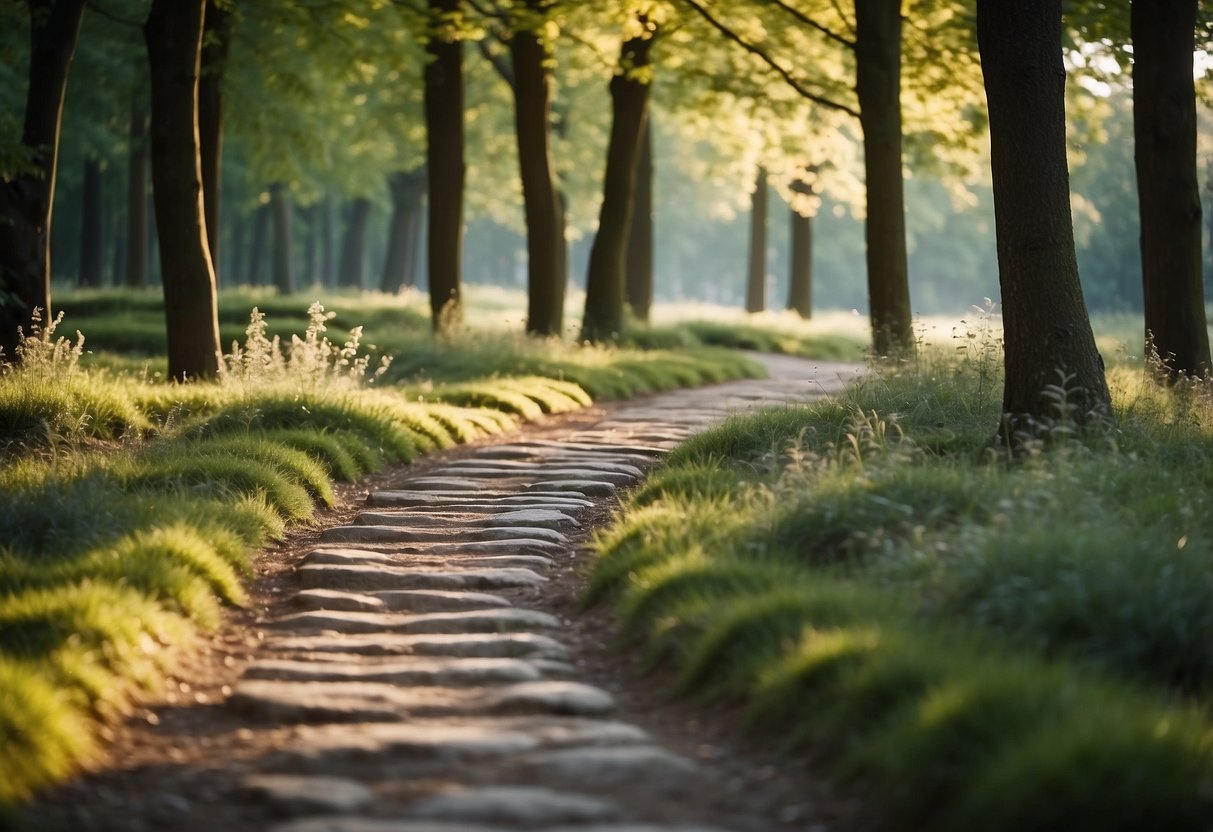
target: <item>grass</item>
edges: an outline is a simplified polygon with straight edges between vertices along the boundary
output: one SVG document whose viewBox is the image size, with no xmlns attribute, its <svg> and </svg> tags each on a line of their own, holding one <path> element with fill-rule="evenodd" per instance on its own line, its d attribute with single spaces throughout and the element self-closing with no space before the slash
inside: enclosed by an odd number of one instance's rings
<svg viewBox="0 0 1213 832">
<path fill-rule="evenodd" d="M 249 292 L 224 293 L 220 305 L 224 339 L 234 343 L 219 383 L 174 385 L 163 382 L 163 322 L 159 294 L 110 291 L 71 294 L 61 300 L 72 326 L 89 333 L 89 353 L 81 341 L 58 338 L 53 324 L 25 343 L 22 368 L 0 368 L 0 677 L 0 824 L 11 808 L 95 758 L 99 725 L 123 714 L 139 691 L 156 688 L 204 630 L 220 623 L 224 608 L 245 603 L 244 585 L 257 550 L 334 501 L 333 485 L 441 448 L 513 430 L 521 421 L 576 410 L 596 400 L 756 374 L 757 365 L 732 351 L 695 344 L 686 349 L 594 348 L 531 339 L 490 327 L 435 340 L 419 303 L 371 295 L 339 298 L 351 309 L 343 320 L 304 300 Z M 351 330 L 343 345 L 328 341 L 329 330 Z"/>
<path fill-rule="evenodd" d="M 625 637 L 643 645 L 653 665 L 674 668 L 676 685 L 687 695 L 744 702 L 756 730 L 774 731 L 791 750 L 811 744 L 833 751 L 839 780 L 864 794 L 889 828 L 972 829 L 1205 829 L 1213 818 L 1213 567 L 1213 417 L 1205 384 L 1160 390 L 1126 360 L 1110 370 L 1117 421 L 1078 435 L 1060 418 L 1039 436 L 1027 458 L 1012 459 L 989 443 L 999 416 L 998 350 L 964 335 L 963 349 L 925 349 L 913 368 L 875 374 L 834 402 L 781 408 L 728 422 L 682 445 L 633 497 L 617 525 L 601 536 L 588 601 L 608 599 L 618 606 Z"/>
</svg>

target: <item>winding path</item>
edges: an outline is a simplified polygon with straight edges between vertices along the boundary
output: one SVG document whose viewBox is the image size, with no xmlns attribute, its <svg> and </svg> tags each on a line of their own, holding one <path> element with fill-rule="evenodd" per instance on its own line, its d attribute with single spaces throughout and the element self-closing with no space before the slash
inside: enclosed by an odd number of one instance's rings
<svg viewBox="0 0 1213 832">
<path fill-rule="evenodd" d="M 208 787 L 192 787 L 143 823 L 175 829 L 270 830 L 277 832 L 491 832 L 498 829 L 561 832 L 748 832 L 826 828 L 809 807 L 749 794 L 756 772 L 721 763 L 711 752 L 677 753 L 630 717 L 631 706 L 587 679 L 609 680 L 612 670 L 585 653 L 588 623 L 578 621 L 573 605 L 589 530 L 614 506 L 616 492 L 642 480 L 645 470 L 676 444 L 734 412 L 838 392 L 858 371 L 852 366 L 763 356 L 771 378 L 653 396 L 609 407 L 601 420 L 542 439 L 528 433 L 444 458 L 371 495 L 351 524 L 323 529 L 300 562 L 293 611 L 262 623 L 264 637 L 223 705 L 229 722 L 213 750 Z M 266 735 L 256 754 L 241 753 L 232 743 Z"/>
</svg>

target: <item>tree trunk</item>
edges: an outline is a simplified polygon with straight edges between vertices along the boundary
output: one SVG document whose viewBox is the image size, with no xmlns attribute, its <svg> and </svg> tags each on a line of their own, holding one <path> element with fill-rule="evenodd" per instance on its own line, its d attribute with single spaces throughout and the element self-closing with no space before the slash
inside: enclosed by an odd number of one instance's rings
<svg viewBox="0 0 1213 832">
<path fill-rule="evenodd" d="M 242 267 L 246 255 L 247 217 L 236 216 L 231 229 L 230 245 L 228 249 L 227 258 L 228 270 L 224 279 L 225 285 L 234 286 L 243 285 L 246 281 Z"/>
<path fill-rule="evenodd" d="M 86 0 L 29 0 L 30 20 L 30 61 L 21 144 L 28 150 L 34 169 L 0 182 L 0 360 L 15 361 L 19 326 L 30 335 L 34 309 L 42 309 L 44 323 L 50 319 L 50 245 L 52 210 L 63 101 L 69 71 Z"/>
<path fill-rule="evenodd" d="M 412 171 L 395 173 L 388 179 L 393 202 L 393 212 L 389 227 L 388 249 L 381 278 L 380 290 L 389 294 L 398 293 L 404 285 L 415 285 L 414 270 L 422 204 L 426 189 L 426 172 L 422 167 Z"/>
<path fill-rule="evenodd" d="M 332 194 L 325 194 L 321 209 L 321 267 L 320 284 L 324 286 L 331 286 L 335 284 L 337 251 L 336 234 L 336 204 Z"/>
<path fill-rule="evenodd" d="M 339 277 L 339 286 L 362 289 L 365 269 L 366 232 L 371 206 L 370 199 L 358 198 L 349 202 L 347 223 L 341 250 Z"/>
<path fill-rule="evenodd" d="M 214 377 L 218 372 L 220 353 L 215 277 L 208 246 L 203 204 L 198 126 L 198 85 L 203 17 L 205 0 L 154 0 L 144 29 L 152 82 L 151 115 L 151 152 L 154 204 L 157 222 L 168 341 L 168 376 L 177 381 Z"/>
<path fill-rule="evenodd" d="M 565 285 L 560 283 L 558 228 L 559 215 L 550 146 L 550 50 L 537 31 L 522 27 L 509 42 L 514 73 L 515 125 L 527 230 L 528 276 L 528 310 L 526 332 L 541 336 L 558 335 L 562 332 Z M 538 19 L 551 4 L 548 0 L 524 0 L 525 10 Z"/>
<path fill-rule="evenodd" d="M 268 203 L 262 203 L 255 209 L 253 217 L 253 232 L 245 278 L 247 284 L 255 286 L 264 284 L 264 264 L 270 229 L 271 211 Z"/>
<path fill-rule="evenodd" d="M 1035 434 L 1042 421 L 1059 417 L 1058 404 L 1074 409 L 1067 416 L 1082 424 L 1093 413 L 1110 414 L 1110 397 L 1082 295 L 1074 245 L 1066 151 L 1064 96 L 1065 77 L 1061 47 L 1061 0 L 1025 0 L 1011 5 L 1000 0 L 977 0 L 977 28 L 990 121 L 992 178 L 995 204 L 997 248 L 1004 317 L 1005 381 L 1001 437 L 1007 444 L 1018 444 L 1025 434 Z M 1052 384 L 1064 387 L 1064 403 L 1049 389 Z"/>
<path fill-rule="evenodd" d="M 127 218 L 127 253 L 125 277 L 125 284 L 132 288 L 143 288 L 148 284 L 150 246 L 148 200 L 148 154 L 147 123 L 148 115 L 144 89 L 140 87 L 132 91 L 131 117 L 129 131 Z"/>
<path fill-rule="evenodd" d="M 751 213 L 747 287 L 746 292 L 746 312 L 752 314 L 764 311 L 766 306 L 768 184 L 766 169 L 759 167 L 751 202 Z"/>
<path fill-rule="evenodd" d="M 647 30 L 644 36 L 630 38 L 622 44 L 620 66 L 610 84 L 613 111 L 604 178 L 604 195 L 600 213 L 599 227 L 590 252 L 581 339 L 596 343 L 612 340 L 618 336 L 623 327 L 624 269 L 628 233 L 633 208 L 637 161 L 640 151 L 641 137 L 648 114 L 650 82 L 640 74 L 649 66 L 653 34 Z M 642 17 L 644 28 L 649 29 L 648 21 Z"/>
<path fill-rule="evenodd" d="M 124 281 L 127 265 L 126 239 L 124 232 L 115 232 L 112 237 L 111 285 L 120 286 Z"/>
<path fill-rule="evenodd" d="M 461 272 L 465 167 L 464 162 L 464 105 L 462 45 L 457 32 L 438 31 L 427 41 L 426 48 L 429 59 L 424 70 L 424 106 L 427 135 L 427 167 L 431 184 L 428 227 L 429 291 L 433 327 L 437 332 L 458 324 L 461 314 Z M 462 11 L 462 0 L 428 0 L 428 7 L 435 24 Z"/>
<path fill-rule="evenodd" d="M 641 321 L 649 321 L 654 292 L 653 273 L 654 234 L 653 229 L 653 186 L 654 176 L 652 140 L 652 118 L 646 119 L 643 130 L 637 167 L 632 219 L 629 228 L 625 284 L 625 301 L 635 317 Z"/>
<path fill-rule="evenodd" d="M 78 280 L 79 286 L 97 288 L 103 286 L 104 257 L 104 222 L 102 202 L 103 174 L 99 160 L 90 156 L 85 159 L 84 166 L 80 257 Z"/>
<path fill-rule="evenodd" d="M 558 215 L 557 222 L 557 267 L 558 273 L 557 282 L 563 287 L 568 287 L 570 279 L 570 254 L 567 234 L 568 224 L 568 205 L 566 192 L 558 187 L 556 194 Z"/>
<path fill-rule="evenodd" d="M 874 351 L 877 356 L 904 356 L 914 351 L 908 276 L 902 161 L 902 120 L 900 102 L 901 0 L 856 0 L 856 88 L 863 134 L 866 189 L 866 250 L 870 313 Z"/>
<path fill-rule="evenodd" d="M 199 131 L 204 204 L 209 250 L 218 281 L 219 277 L 221 227 L 220 222 L 220 201 L 221 169 L 224 117 L 223 83 L 230 46 L 233 21 L 230 12 L 214 0 L 208 0 L 206 6 L 199 86 Z"/>
<path fill-rule="evenodd" d="M 806 320 L 810 319 L 812 314 L 812 216 L 802 215 L 793 207 L 790 211 L 790 227 L 791 255 L 790 259 L 788 309 L 797 312 L 800 317 Z M 812 193 L 812 189 L 801 179 L 792 184 L 792 189 L 798 193 L 807 195 Z"/>
<path fill-rule="evenodd" d="M 306 230 L 303 249 L 303 263 L 300 275 L 303 285 L 310 287 L 317 284 L 317 259 L 319 248 L 318 243 L 319 205 L 315 203 L 299 210 Z"/>
<path fill-rule="evenodd" d="M 294 294 L 297 290 L 297 285 L 294 261 L 293 230 L 293 205 L 289 194 L 282 183 L 274 183 L 270 185 L 273 240 L 272 250 L 273 282 L 279 293 L 285 295 Z"/>
<path fill-rule="evenodd" d="M 1135 156 L 1141 229 L 1141 250 L 1146 338 L 1165 365 L 1165 374 L 1172 378 L 1185 374 L 1203 376 L 1211 369 L 1202 277 L 1202 217 L 1196 163 L 1197 124 L 1193 78 L 1193 42 L 1198 6 L 1198 0 L 1135 0 L 1131 7 L 1134 107 Z"/>
</svg>

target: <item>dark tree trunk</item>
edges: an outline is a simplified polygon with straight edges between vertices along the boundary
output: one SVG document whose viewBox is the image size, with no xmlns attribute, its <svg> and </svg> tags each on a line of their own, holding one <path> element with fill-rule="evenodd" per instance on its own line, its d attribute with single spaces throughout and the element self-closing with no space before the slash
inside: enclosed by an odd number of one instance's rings
<svg viewBox="0 0 1213 832">
<path fill-rule="evenodd" d="M 264 277 L 264 264 L 269 236 L 271 220 L 271 211 L 268 203 L 262 203 L 255 209 L 253 217 L 253 230 L 245 279 L 248 285 L 261 285 L 265 282 Z"/>
<path fill-rule="evenodd" d="M 21 144 L 30 152 L 34 170 L 0 182 L 0 359 L 15 362 L 19 326 L 30 335 L 34 309 L 42 309 L 44 322 L 50 321 L 50 244 L 52 211 L 63 100 L 69 71 L 86 0 L 29 0 L 31 49 Z"/>
<path fill-rule="evenodd" d="M 317 284 L 317 258 L 319 249 L 318 242 L 318 221 L 320 208 L 318 204 L 313 204 L 299 210 L 306 230 L 303 249 L 303 262 L 300 276 L 304 286 L 313 286 Z"/>
<path fill-rule="evenodd" d="M 103 285 L 104 258 L 104 222 L 102 202 L 103 175 L 100 163 L 96 158 L 88 157 L 84 163 L 80 259 L 78 279 L 79 286 L 98 288 Z"/>
<path fill-rule="evenodd" d="M 297 285 L 294 261 L 293 228 L 293 205 L 289 194 L 282 183 L 274 183 L 270 186 L 273 235 L 272 258 L 274 284 L 280 294 L 292 294 L 297 291 Z"/>
<path fill-rule="evenodd" d="M 568 219 L 567 195 L 564 190 L 558 189 L 556 193 L 558 214 L 557 225 L 557 265 L 558 273 L 557 282 L 564 287 L 569 286 L 570 276 L 570 255 L 567 235 Z"/>
<path fill-rule="evenodd" d="M 430 301 L 433 326 L 436 332 L 455 325 L 460 321 L 464 183 L 464 104 L 462 46 L 457 33 L 441 31 L 432 35 L 425 46 L 429 58 L 424 71 L 424 106 L 427 135 L 427 165 L 430 185 L 428 240 L 428 268 Z M 427 0 L 431 17 L 438 20 L 457 14 L 462 9 L 462 0 Z"/>
<path fill-rule="evenodd" d="M 812 314 L 812 217 L 806 214 L 802 215 L 793 207 L 790 211 L 790 233 L 791 249 L 789 281 L 788 309 L 797 312 L 800 317 L 806 320 L 810 319 Z M 813 190 L 801 179 L 792 184 L 793 191 L 808 196 Z"/>
<path fill-rule="evenodd" d="M 168 376 L 177 381 L 214 377 L 218 372 L 220 353 L 215 277 L 208 247 L 202 193 L 197 101 L 204 0 L 154 0 L 145 27 L 152 84 L 151 113 L 151 153 L 154 203 L 157 223 L 168 340 Z"/>
<path fill-rule="evenodd" d="M 148 151 L 147 126 L 148 115 L 144 88 L 139 88 L 132 91 L 131 117 L 129 131 L 127 222 L 127 251 L 125 283 L 128 287 L 143 288 L 148 284 L 150 246 L 148 200 Z"/>
<path fill-rule="evenodd" d="M 870 314 L 875 355 L 882 356 L 903 356 L 914 352 L 910 298 L 909 294 L 902 163 L 902 120 L 900 102 L 901 0 L 856 0 L 856 88 L 863 134 L 866 189 L 866 250 Z"/>
<path fill-rule="evenodd" d="M 1084 422 L 1092 412 L 1110 413 L 1109 393 L 1082 295 L 1074 245 L 1066 151 L 1064 96 L 1065 77 L 1061 47 L 1061 0 L 1025 0 L 1012 4 L 999 0 L 977 0 L 977 28 L 989 112 L 998 258 L 1004 317 L 1005 369 L 1002 439 L 1011 445 L 1042 420 L 1058 417 L 1056 397 L 1048 394 L 1049 385 L 1063 385 L 1074 420 Z"/>
<path fill-rule="evenodd" d="M 220 222 L 220 200 L 221 166 L 224 120 L 223 84 L 230 44 L 233 20 L 230 12 L 213 0 L 208 0 L 206 6 L 199 86 L 199 131 L 204 204 L 209 249 L 217 280 L 219 276 L 221 227 Z"/>
<path fill-rule="evenodd" d="M 321 210 L 321 267 L 320 284 L 326 286 L 331 286 L 335 284 L 337 250 L 336 235 L 337 237 L 336 203 L 331 194 L 326 194 L 323 200 Z"/>
<path fill-rule="evenodd" d="M 342 245 L 339 275 L 339 286 L 362 289 L 365 269 L 366 232 L 371 206 L 370 199 L 358 198 L 349 203 L 346 229 Z"/>
<path fill-rule="evenodd" d="M 643 130 L 637 167 L 632 219 L 629 231 L 625 283 L 625 301 L 637 319 L 643 321 L 649 321 L 654 292 L 653 273 L 654 233 L 653 228 L 653 187 L 654 175 L 652 141 L 652 119 L 646 119 Z"/>
<path fill-rule="evenodd" d="M 242 266 L 245 263 L 248 219 L 243 216 L 235 216 L 235 222 L 231 222 L 231 231 L 230 244 L 227 255 L 228 270 L 224 280 L 227 285 L 236 286 L 243 285 L 246 281 Z"/>
<path fill-rule="evenodd" d="M 755 183 L 755 189 L 752 195 L 746 298 L 745 312 L 752 314 L 764 311 L 766 307 L 767 237 L 768 194 L 767 171 L 760 166 Z"/>
<path fill-rule="evenodd" d="M 650 83 L 638 74 L 649 67 L 653 35 L 646 31 L 646 35 L 628 39 L 622 46 L 620 68 L 610 83 L 613 110 L 604 181 L 604 194 L 598 230 L 591 249 L 587 274 L 586 300 L 581 333 L 582 340 L 598 343 L 616 338 L 623 328 L 624 272 L 628 233 L 633 207 L 637 161 L 640 151 L 641 137 L 648 114 Z"/>
<path fill-rule="evenodd" d="M 125 232 L 113 233 L 112 240 L 112 255 L 111 270 L 112 285 L 121 286 L 125 278 L 127 258 Z"/>
<path fill-rule="evenodd" d="M 527 230 L 528 276 L 528 310 L 526 332 L 541 336 L 558 335 L 562 332 L 565 285 L 560 282 L 558 228 L 559 213 L 550 147 L 550 104 L 549 49 L 535 30 L 524 28 L 515 33 L 510 45 L 514 74 L 515 124 Z M 548 0 L 524 0 L 525 10 L 537 17 L 543 14 L 551 4 Z"/>
<path fill-rule="evenodd" d="M 393 213 L 389 225 L 388 248 L 381 277 L 380 290 L 386 293 L 395 295 L 403 286 L 415 284 L 414 270 L 423 199 L 426 191 L 426 171 L 420 168 L 408 172 L 398 172 L 389 177 L 389 187 L 393 201 Z"/>
<path fill-rule="evenodd" d="M 1203 376 L 1210 370 L 1210 352 L 1205 311 L 1202 269 L 1202 217 L 1196 163 L 1197 124 L 1193 78 L 1193 42 L 1198 6 L 1197 0 L 1134 0 L 1131 9 L 1133 68 L 1135 153 L 1141 228 L 1141 249 L 1146 337 L 1172 377 L 1184 374 Z"/>
</svg>

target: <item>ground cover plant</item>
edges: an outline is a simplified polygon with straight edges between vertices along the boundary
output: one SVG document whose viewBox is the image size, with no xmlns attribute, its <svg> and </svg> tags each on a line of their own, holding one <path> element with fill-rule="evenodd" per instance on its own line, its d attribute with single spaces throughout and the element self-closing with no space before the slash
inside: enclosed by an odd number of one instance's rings
<svg viewBox="0 0 1213 832">
<path fill-rule="evenodd" d="M 757 729 L 775 729 L 792 749 L 814 743 L 836 752 L 839 778 L 872 795 L 890 828 L 973 829 L 1204 829 L 1213 817 L 1213 721 L 1206 715 L 1213 686 L 1213 428 L 1207 383 L 1161 389 L 1141 366 L 1123 362 L 1110 371 L 1117 418 L 1081 432 L 1073 425 L 1063 382 L 1055 390 L 1055 418 L 1041 424 L 1016 457 L 990 442 L 1000 411 L 997 347 L 969 328 L 944 360 L 927 349 L 913 367 L 878 371 L 838 400 L 738 418 L 687 443 L 632 498 L 616 527 L 601 537 L 589 597 L 617 603 L 625 636 L 644 644 L 653 664 L 677 668 L 677 687 L 700 698 L 743 701 Z"/>
<path fill-rule="evenodd" d="M 333 501 L 333 485 L 437 449 L 510 430 L 524 420 L 586 407 L 597 397 L 621 396 L 756 374 L 758 366 L 734 352 L 717 348 L 662 350 L 591 348 L 484 331 L 434 339 L 427 320 L 394 300 L 372 297 L 354 305 L 386 339 L 371 348 L 364 330 L 303 299 L 232 294 L 224 308 L 245 300 L 265 304 L 236 327 L 232 311 L 224 311 L 225 330 L 233 343 L 217 383 L 169 385 L 157 378 L 163 325 L 156 295 L 108 290 L 64 298 L 75 328 L 103 333 L 101 345 L 60 335 L 67 325 L 53 320 L 22 342 L 21 366 L 0 371 L 0 692 L 0 813 L 39 787 L 62 778 L 97 753 L 96 725 L 124 714 L 141 691 L 156 687 L 201 630 L 219 624 L 223 607 L 245 602 L 244 581 L 257 548 Z M 404 371 L 386 360 L 385 346 L 409 348 Z M 344 343 L 330 343 L 329 332 L 349 329 Z"/>
</svg>

